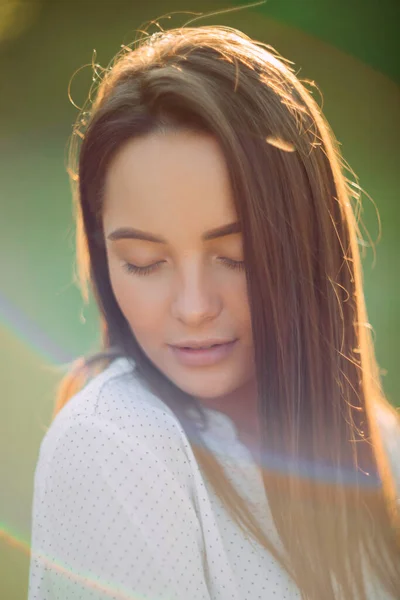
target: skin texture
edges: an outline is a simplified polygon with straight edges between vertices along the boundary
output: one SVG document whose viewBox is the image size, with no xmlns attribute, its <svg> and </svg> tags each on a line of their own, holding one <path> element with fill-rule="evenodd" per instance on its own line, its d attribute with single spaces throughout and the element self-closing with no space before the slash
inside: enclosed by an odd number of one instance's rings
<svg viewBox="0 0 400 600">
<path fill-rule="evenodd" d="M 208 406 L 226 413 L 251 438 L 254 430 L 255 384 L 252 332 L 241 236 L 239 232 L 209 240 L 203 240 L 204 233 L 237 221 L 224 157 L 216 141 L 210 135 L 183 131 L 153 134 L 130 141 L 121 149 L 108 169 L 105 184 L 103 222 L 111 284 L 117 301 L 137 340 L 150 360 L 171 380 L 183 390 L 197 397 Z M 206 366 L 187 366 L 181 364 L 169 346 L 189 340 L 206 340 L 211 338 L 237 340 L 230 354 L 215 364 Z M 121 227 L 143 231 L 164 239 L 165 243 L 131 239 L 109 240 L 110 234 Z M 146 274 L 127 272 L 126 263 L 143 267 L 156 264 L 155 268 Z"/>
</svg>

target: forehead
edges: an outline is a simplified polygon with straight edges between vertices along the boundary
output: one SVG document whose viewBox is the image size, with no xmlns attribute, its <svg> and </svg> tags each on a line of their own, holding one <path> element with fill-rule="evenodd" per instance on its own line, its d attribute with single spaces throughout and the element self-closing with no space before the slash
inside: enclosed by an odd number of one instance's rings
<svg viewBox="0 0 400 600">
<path fill-rule="evenodd" d="M 189 132 L 170 132 L 162 134 L 152 134 L 145 137 L 129 141 L 118 153 L 110 166 L 106 177 L 103 216 L 106 229 L 124 226 L 131 226 L 167 236 L 182 235 L 200 235 L 205 231 L 236 220 L 236 216 L 228 172 L 223 154 L 217 142 L 211 135 Z"/>
</svg>

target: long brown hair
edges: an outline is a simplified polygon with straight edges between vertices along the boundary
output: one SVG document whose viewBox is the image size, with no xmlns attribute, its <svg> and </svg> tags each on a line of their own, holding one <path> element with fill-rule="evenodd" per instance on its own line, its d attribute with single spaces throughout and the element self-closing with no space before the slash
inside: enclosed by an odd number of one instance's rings
<svg viewBox="0 0 400 600">
<path fill-rule="evenodd" d="M 85 381 L 85 372 L 102 369 L 115 355 L 133 357 L 139 374 L 175 412 L 187 432 L 200 466 L 237 523 L 275 557 L 296 582 L 304 599 L 317 600 L 368 598 L 367 578 L 396 599 L 400 585 L 399 519 L 394 482 L 376 419 L 377 405 L 391 413 L 382 390 L 366 313 L 358 243 L 359 228 L 354 193 L 335 139 L 314 98 L 284 59 L 269 47 L 233 29 L 219 26 L 177 28 L 142 38 L 130 47 L 125 47 L 102 74 L 95 97 L 81 111 L 72 138 L 69 171 L 76 201 L 78 266 L 83 290 L 89 279 L 102 316 L 103 352 L 82 362 L 63 380 L 59 392 L 56 413 Z M 243 238 L 254 339 L 263 452 L 262 476 L 269 505 L 280 543 L 274 544 L 225 475 L 223 468 L 201 443 L 186 410 L 190 405 L 202 414 L 200 403 L 177 388 L 151 364 L 138 345 L 113 295 L 108 273 L 101 218 L 104 175 L 115 153 L 132 137 L 175 128 L 207 132 L 216 137 L 226 158 Z M 272 467 L 277 461 L 291 466 L 284 471 Z M 391 418 L 397 423 L 397 415 L 393 409 Z"/>
</svg>

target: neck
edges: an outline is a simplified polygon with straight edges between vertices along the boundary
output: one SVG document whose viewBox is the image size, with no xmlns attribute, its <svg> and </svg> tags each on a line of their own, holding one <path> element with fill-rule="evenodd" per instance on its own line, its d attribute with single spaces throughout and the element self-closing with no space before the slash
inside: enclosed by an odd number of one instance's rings
<svg viewBox="0 0 400 600">
<path fill-rule="evenodd" d="M 206 407 L 220 412 L 228 416 L 234 424 L 238 432 L 238 436 L 240 440 L 254 455 L 258 456 L 260 439 L 257 392 L 256 387 L 254 383 L 250 383 L 231 393 L 220 397 L 201 399 L 202 404 Z"/>
</svg>

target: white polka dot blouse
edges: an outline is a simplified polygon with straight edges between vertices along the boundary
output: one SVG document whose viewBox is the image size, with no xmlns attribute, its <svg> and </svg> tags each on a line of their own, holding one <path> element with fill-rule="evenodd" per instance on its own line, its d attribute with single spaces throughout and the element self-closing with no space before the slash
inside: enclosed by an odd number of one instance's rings
<svg viewBox="0 0 400 600">
<path fill-rule="evenodd" d="M 42 441 L 35 471 L 28 600 L 291 600 L 301 598 L 297 588 L 273 557 L 243 533 L 230 517 L 199 468 L 188 439 L 179 421 L 172 411 L 139 381 L 129 360 L 120 357 L 93 379 L 67 403 L 52 422 Z M 209 428 L 203 434 L 208 447 L 217 454 L 228 476 L 250 503 L 271 539 L 277 541 L 260 474 L 248 449 L 238 441 L 236 428 L 228 416 L 206 408 L 210 418 Z M 388 443 L 400 481 L 400 437 L 397 430 Z"/>
</svg>

